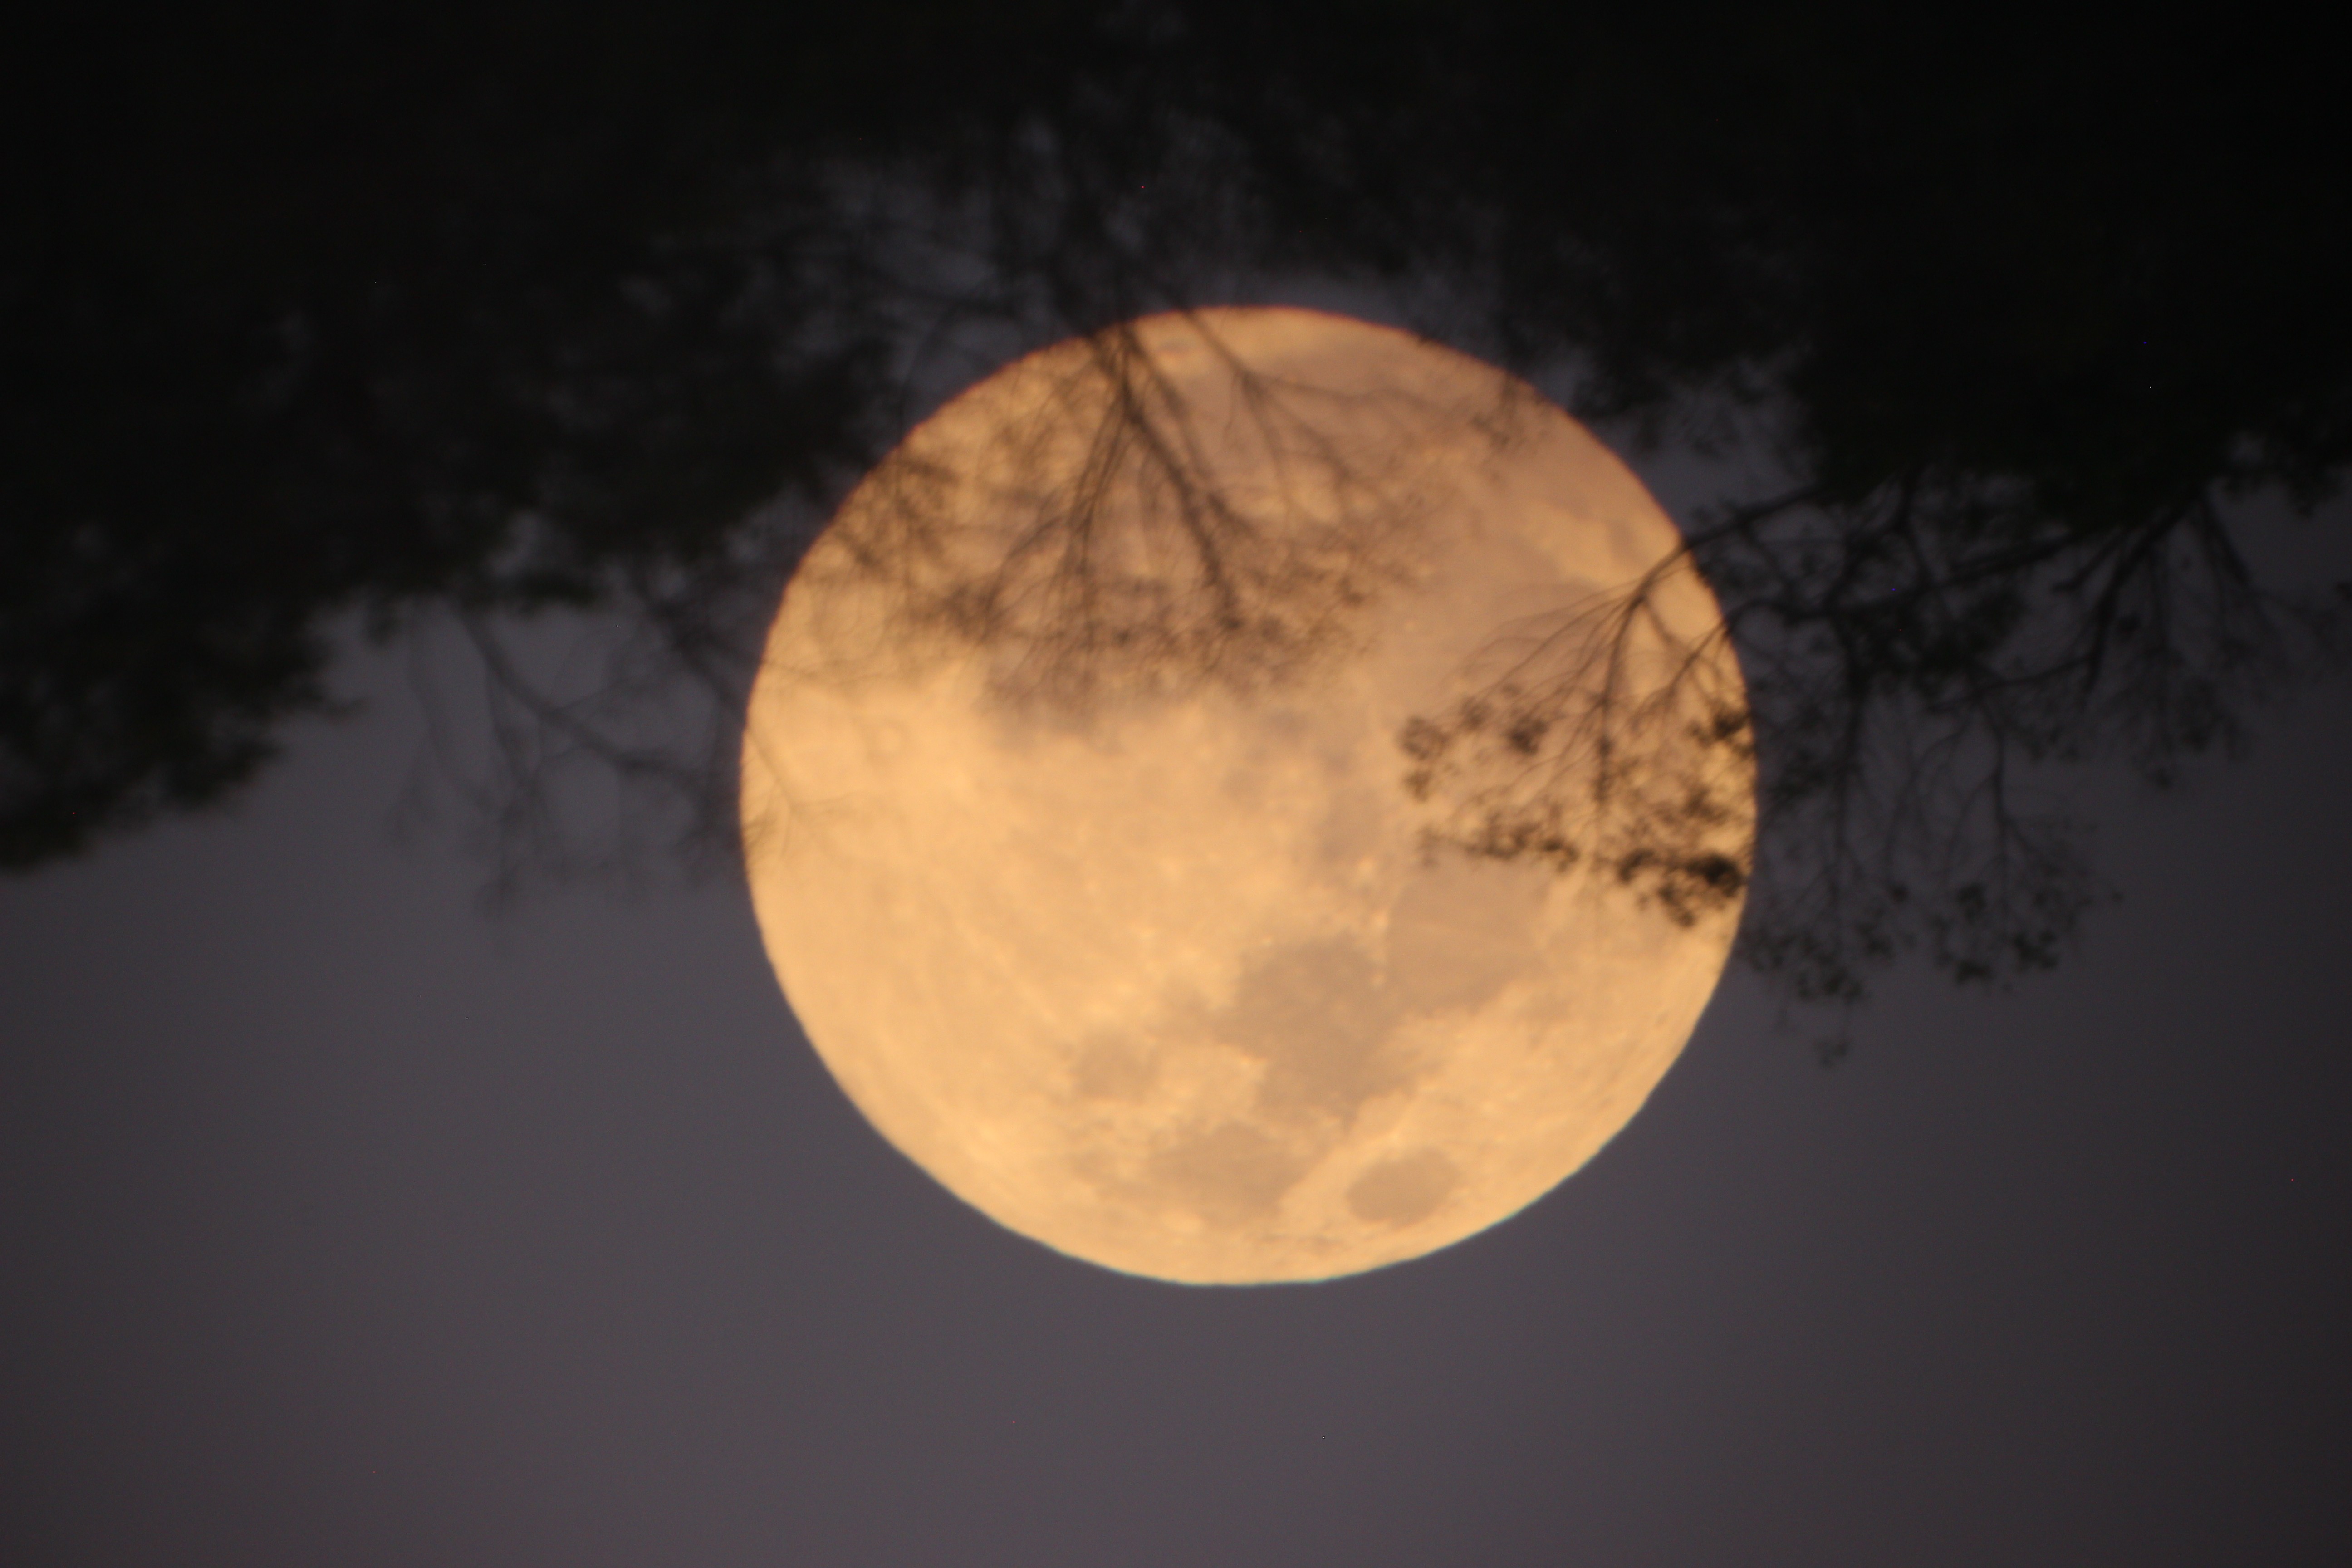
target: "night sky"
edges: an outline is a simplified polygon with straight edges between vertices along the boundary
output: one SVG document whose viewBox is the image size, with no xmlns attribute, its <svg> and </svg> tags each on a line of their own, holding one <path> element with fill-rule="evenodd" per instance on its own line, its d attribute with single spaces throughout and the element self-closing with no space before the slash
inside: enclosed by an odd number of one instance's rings
<svg viewBox="0 0 2352 1568">
<path fill-rule="evenodd" d="M 2075 780 L 2118 897 L 2061 971 L 1990 999 L 1898 970 L 1832 1069 L 1736 969 L 1663 1089 L 1592 1165 L 1515 1220 L 1425 1260 L 1322 1286 L 1198 1289 L 1127 1279 L 1055 1256 L 971 1212 L 882 1143 L 832 1086 L 780 1000 L 739 883 L 634 897 L 558 889 L 492 915 L 450 827 L 392 831 L 424 725 L 398 659 L 342 664 L 360 717 L 299 729 L 290 761 L 229 815 L 172 826 L 0 888 L 0 996 L 5 997 L 4 1495 L 10 1563 L 944 1564 L 2341 1563 L 2352 1546 L 2350 1067 L 2343 1051 L 2352 833 L 2341 806 L 2352 729 L 2337 688 L 2272 713 L 2251 762 L 2205 767 L 2162 797 L 2103 773 Z"/>
<path fill-rule="evenodd" d="M 1286 8 L 1198 0 L 1189 32 L 1095 25 L 1150 8 L 902 3 L 799 14 L 614 6 L 325 7 L 290 29 L 257 0 L 145 32 L 100 15 L 0 96 L 0 210 L 49 226 L 1 246 L 0 807 L 0 1566 L 1119 1568 L 2331 1564 L 2352 1561 L 2352 705 L 2341 670 L 2250 708 L 2252 754 L 2198 757 L 2161 793 L 2118 763 L 2035 774 L 2090 822 L 2108 891 L 2054 970 L 1988 993 L 1900 961 L 1853 1017 L 1799 1010 L 1738 963 L 1653 1100 L 1588 1167 L 1513 1220 L 1413 1263 L 1316 1286 L 1191 1289 L 1108 1273 L 998 1228 L 886 1145 L 834 1086 L 778 992 L 740 874 L 533 880 L 509 900 L 432 735 L 482 741 L 448 605 L 541 612 L 727 545 L 754 497 L 822 507 L 917 412 L 1015 347 L 1171 303 L 1281 300 L 1463 329 L 1559 394 L 1574 351 L 1625 417 L 1599 426 L 1682 522 L 1772 464 L 1735 448 L 1706 468 L 1674 435 L 1747 374 L 1848 521 L 1926 475 L 1979 500 L 2016 478 L 2095 564 L 2221 495 L 2267 581 L 2308 591 L 2352 583 L 2352 500 L 2287 520 L 2278 486 L 2340 479 L 2352 460 L 2352 222 L 2332 53 L 2228 24 L 2229 60 L 2186 30 L 2022 35 L 1872 6 L 1723 7 L 1705 35 L 1646 6 L 1592 13 L 1397 0 L 1355 34 Z M 1009 216 L 986 268 L 858 226 L 920 184 L 953 216 L 966 170 Z M 848 147 L 898 181 L 767 210 L 756 175 Z M 339 717 L 310 710 L 305 636 L 327 622 Z M 1238 160 L 1192 162 L 1185 114 L 1223 115 Z M 1061 163 L 1023 151 L 1036 122 L 1061 127 Z M 241 791 L 241 746 L 286 745 Z M 425 639 L 361 636 L 365 610 Z"/>
</svg>

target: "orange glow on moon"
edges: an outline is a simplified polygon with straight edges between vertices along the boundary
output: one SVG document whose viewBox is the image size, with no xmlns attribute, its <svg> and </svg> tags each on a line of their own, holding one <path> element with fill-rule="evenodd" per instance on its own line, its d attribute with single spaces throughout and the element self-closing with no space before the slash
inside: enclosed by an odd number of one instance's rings
<svg viewBox="0 0 2352 1568">
<path fill-rule="evenodd" d="M 790 1003 L 837 1081 L 887 1139 L 964 1200 L 1021 1235 L 1108 1268 L 1179 1281 L 1231 1283 L 1325 1279 L 1426 1254 L 1511 1215 L 1584 1164 L 1638 1110 L 1681 1050 L 1716 984 L 1735 931 L 1754 814 L 1738 677 L 1712 595 L 1675 555 L 1680 537 L 1638 480 L 1581 426 L 1520 381 L 1404 333 L 1310 310 L 1240 309 L 1154 317 L 1034 353 L 967 391 L 922 425 L 853 493 L 792 580 L 747 717 L 741 786 L 746 864 L 765 943 Z"/>
</svg>

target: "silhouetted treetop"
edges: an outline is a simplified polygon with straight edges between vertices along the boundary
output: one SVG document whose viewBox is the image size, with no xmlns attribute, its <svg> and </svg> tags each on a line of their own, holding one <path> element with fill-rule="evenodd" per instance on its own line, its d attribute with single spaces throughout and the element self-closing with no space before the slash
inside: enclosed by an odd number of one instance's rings
<svg viewBox="0 0 2352 1568">
<path fill-rule="evenodd" d="M 1343 286 L 1370 290 L 1432 335 L 1572 387 L 1575 410 L 1616 430 L 1735 448 L 1772 478 L 1685 526 L 1748 667 L 1767 811 L 1762 880 L 1807 892 L 1750 947 L 1827 995 L 1850 990 L 1853 952 L 1932 940 L 1958 973 L 1998 973 L 2047 955 L 2080 899 L 2069 851 L 1996 810 L 1985 834 L 1945 831 L 1990 801 L 1981 766 L 2118 749 L 2159 773 L 2306 662 L 2320 610 L 2271 598 L 2237 561 L 2227 505 L 2266 488 L 2315 505 L 2352 458 L 2352 200 L 2332 56 L 2314 42 L 2218 21 L 1995 21 L 1853 4 L 1583 8 L 1415 0 L 1321 5 L 885 1 L 825 9 L 493 1 L 466 7 L 223 5 L 121 23 L 85 12 L 7 65 L 0 337 L 0 866 L 32 867 L 233 790 L 266 761 L 286 720 L 326 704 L 324 626 L 355 610 L 381 632 L 453 608 L 473 626 L 551 606 L 617 609 L 644 626 L 725 713 L 741 689 L 761 616 L 817 519 L 936 399 L 1019 351 L 1156 310 Z M 1832 877 L 1819 847 L 1864 797 L 1885 805 L 1878 846 Z M 610 742 L 607 755 L 693 792 L 726 772 Z M 1888 824 L 1905 816 L 1974 849 L 1930 866 Z M 2020 882 L 1973 858 L 2006 834 L 2050 875 Z M 1811 953 L 1804 922 L 1848 933 Z"/>
</svg>

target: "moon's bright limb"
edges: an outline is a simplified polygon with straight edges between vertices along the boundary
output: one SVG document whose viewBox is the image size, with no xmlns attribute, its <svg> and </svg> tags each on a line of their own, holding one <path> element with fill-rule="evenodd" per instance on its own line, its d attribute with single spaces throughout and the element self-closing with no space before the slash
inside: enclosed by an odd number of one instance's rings
<svg viewBox="0 0 2352 1568">
<path fill-rule="evenodd" d="M 1681 1049 L 1716 983 L 1736 926 L 1753 814 L 1741 688 L 1713 597 L 1677 556 L 1680 537 L 1640 483 L 1583 428 L 1517 380 L 1401 332 L 1300 310 L 1225 310 L 1149 318 L 1030 355 L 950 402 L 854 491 L 786 591 L 747 720 L 741 788 L 748 872 L 768 951 L 805 1030 L 849 1096 L 892 1143 L 961 1196 L 1016 1232 L 1108 1268 L 1187 1282 L 1293 1281 L 1355 1272 L 1429 1252 L 1507 1217 L 1580 1167 L 1635 1113 Z"/>
</svg>

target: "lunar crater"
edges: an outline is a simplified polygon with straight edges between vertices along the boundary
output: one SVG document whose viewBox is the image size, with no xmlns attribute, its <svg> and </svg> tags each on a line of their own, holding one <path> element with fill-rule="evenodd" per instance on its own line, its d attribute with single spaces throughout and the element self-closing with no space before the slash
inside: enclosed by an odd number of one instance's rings
<svg viewBox="0 0 2352 1568">
<path fill-rule="evenodd" d="M 1454 1163 L 1439 1150 L 1420 1150 L 1382 1160 L 1364 1172 L 1347 1189 L 1347 1203 L 1351 1213 L 1365 1222 L 1399 1228 L 1423 1220 L 1442 1207 L 1460 1177 Z"/>
</svg>

